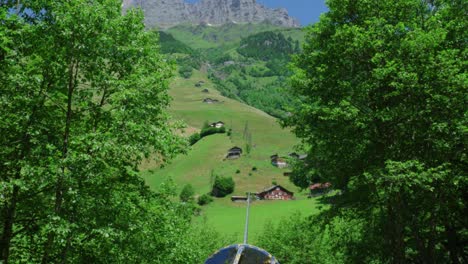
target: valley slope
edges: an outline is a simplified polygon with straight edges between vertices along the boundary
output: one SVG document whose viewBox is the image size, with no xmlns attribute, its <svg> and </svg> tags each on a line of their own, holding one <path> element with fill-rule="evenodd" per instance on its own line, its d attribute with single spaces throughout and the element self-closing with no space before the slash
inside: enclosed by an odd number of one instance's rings
<svg viewBox="0 0 468 264">
<path fill-rule="evenodd" d="M 182 155 L 174 159 L 172 163 L 161 169 L 155 164 L 147 163 L 142 168 L 142 174 L 148 185 L 156 190 L 160 184 L 170 178 L 178 185 L 179 190 L 186 184 L 193 184 L 197 196 L 209 192 L 212 180 L 212 174 L 224 176 L 232 176 L 236 184 L 234 195 L 243 195 L 247 192 L 257 192 L 271 186 L 274 181 L 294 192 L 298 200 L 292 201 L 257 201 L 252 206 L 251 229 L 251 235 L 253 242 L 263 230 L 267 222 L 275 222 L 297 211 L 307 215 L 317 211 L 318 201 L 309 199 L 282 174 L 288 169 L 279 169 L 271 165 L 269 156 L 275 154 L 286 155 L 293 150 L 293 146 L 298 142 L 294 135 L 287 130 L 281 128 L 276 119 L 259 110 L 234 100 L 221 96 L 204 72 L 196 71 L 190 79 L 176 77 L 171 84 L 170 95 L 174 98 L 170 111 L 174 118 L 185 121 L 188 125 L 187 132 L 192 132 L 200 129 L 205 121 L 222 121 L 226 123 L 227 127 L 232 129 L 232 137 L 222 134 L 205 137 L 191 148 L 186 155 Z M 206 221 L 218 231 L 227 235 L 235 235 L 236 241 L 241 239 L 245 214 L 245 204 L 232 203 L 229 196 L 221 199 L 215 199 L 215 202 L 203 208 L 201 217 L 197 217 L 198 221 Z M 244 154 L 239 160 L 224 160 L 227 150 L 235 145 L 245 149 L 246 140 L 242 137 L 247 124 L 247 129 L 252 135 L 253 148 L 250 154 Z M 222 103 L 216 104 L 205 104 L 201 101 L 207 97 L 217 99 Z M 206 82 L 200 87 L 194 87 L 200 81 Z M 208 89 L 210 93 L 203 93 L 202 89 Z"/>
<path fill-rule="evenodd" d="M 175 120 L 181 120 L 187 124 L 184 134 L 188 136 L 201 130 L 205 122 L 223 121 L 231 133 L 211 135 L 200 140 L 188 150 L 187 154 L 178 156 L 168 165 L 163 168 L 150 162 L 142 165 L 142 175 L 151 188 L 156 189 L 164 182 L 170 179 L 174 181 L 180 191 L 184 185 L 191 184 L 194 188 L 196 197 L 209 193 L 216 175 L 233 178 L 236 186 L 233 195 L 244 195 L 248 192 L 256 193 L 275 184 L 279 184 L 295 193 L 296 201 L 255 201 L 252 206 L 250 224 L 250 236 L 253 244 L 269 222 L 278 223 L 281 219 L 297 212 L 307 215 L 318 212 L 321 205 L 317 199 L 307 199 L 307 193 L 298 189 L 282 174 L 290 170 L 276 168 L 271 163 L 270 156 L 275 154 L 285 156 L 294 151 L 294 146 L 300 141 L 287 129 L 282 129 L 277 119 L 270 114 L 285 115 L 289 100 L 287 92 L 287 65 L 291 53 L 299 52 L 298 47 L 305 37 L 301 29 L 283 29 L 268 23 L 252 24 L 238 24 L 230 23 L 217 27 L 202 25 L 179 25 L 160 34 L 162 49 L 170 59 L 177 63 L 179 75 L 172 80 L 169 92 L 173 100 L 169 111 Z M 229 195 L 203 207 L 200 216 L 194 218 L 197 222 L 205 221 L 216 230 L 225 235 L 234 235 L 234 242 L 241 242 L 245 218 L 245 203 L 232 203 Z M 225 160 L 227 151 L 234 146 L 243 147 L 244 153 L 239 160 Z M 218 99 L 219 103 L 210 104 L 202 103 L 205 98 Z M 258 57 L 265 50 L 272 55 Z M 260 107 L 271 114 L 266 113 L 252 106 Z M 247 144 L 251 145 L 251 151 L 247 154 Z"/>
</svg>

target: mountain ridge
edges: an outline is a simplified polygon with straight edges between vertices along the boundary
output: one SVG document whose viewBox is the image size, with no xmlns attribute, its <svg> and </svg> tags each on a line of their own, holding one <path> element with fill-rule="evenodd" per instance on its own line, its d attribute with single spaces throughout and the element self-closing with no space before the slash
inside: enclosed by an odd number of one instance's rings
<svg viewBox="0 0 468 264">
<path fill-rule="evenodd" d="M 269 8 L 257 3 L 256 0 L 201 0 L 193 4 L 185 2 L 185 0 L 123 0 L 122 6 L 124 11 L 134 7 L 140 7 L 143 11 L 145 15 L 145 24 L 149 27 L 156 27 L 165 29 L 186 23 L 197 24 L 203 24 L 217 26 L 229 23 L 254 23 L 269 22 L 273 25 L 290 28 L 299 27 L 300 25 L 298 21 L 290 16 L 285 8 L 273 9 Z"/>
</svg>

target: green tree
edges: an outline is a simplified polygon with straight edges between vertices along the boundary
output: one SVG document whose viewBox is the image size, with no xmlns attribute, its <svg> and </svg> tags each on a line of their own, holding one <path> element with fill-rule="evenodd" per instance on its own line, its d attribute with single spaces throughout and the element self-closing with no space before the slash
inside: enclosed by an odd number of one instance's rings
<svg viewBox="0 0 468 264">
<path fill-rule="evenodd" d="M 201 206 L 209 204 L 209 203 L 213 202 L 213 198 L 208 194 L 204 194 L 200 196 L 199 195 L 197 203 Z"/>
<path fill-rule="evenodd" d="M 233 177 L 224 177 L 216 176 L 214 182 L 212 190 L 211 195 L 217 197 L 224 197 L 233 192 L 235 187 L 235 183 L 232 178 Z"/>
<path fill-rule="evenodd" d="M 17 16 L 9 8 L 16 8 L 16 1 L 3 1 L 0 10 L 0 144 L 0 187 L 1 261 L 5 263 L 99 263 L 110 262 L 151 263 L 181 263 L 181 257 L 185 257 L 183 263 L 198 263 L 215 248 L 199 247 L 198 237 L 191 237 L 190 220 L 193 214 L 193 208 L 174 202 L 175 193 L 169 188 L 154 193 L 147 188 L 138 173 L 138 167 L 143 159 L 152 155 L 168 159 L 181 151 L 185 144 L 179 137 L 175 137 L 166 112 L 169 101 L 167 82 L 173 69 L 158 52 L 155 36 L 145 31 L 142 12 L 132 10 L 121 16 L 121 1 L 112 0 L 88 1 L 54 1 L 23 1 Z M 184 241 L 175 247 L 174 241 Z"/>
<path fill-rule="evenodd" d="M 193 186 L 190 184 L 186 184 L 181 191 L 179 197 L 182 202 L 189 202 L 193 201 L 194 197 L 193 197 L 195 193 Z"/>
<path fill-rule="evenodd" d="M 359 263 L 358 256 L 371 256 L 370 261 L 386 263 L 461 263 L 465 261 L 466 246 L 461 242 L 467 240 L 464 193 L 468 186 L 466 150 L 468 115 L 466 105 L 467 87 L 466 54 L 467 23 L 465 17 L 466 1 L 430 1 L 408 0 L 386 1 L 348 1 L 328 0 L 330 11 L 314 26 L 309 28 L 304 53 L 295 59 L 296 73 L 293 79 L 293 90 L 298 100 L 290 118 L 285 122 L 304 142 L 310 153 L 297 181 L 304 188 L 314 179 L 330 181 L 344 192 L 337 203 L 342 211 L 351 211 L 354 219 L 364 222 L 367 226 L 361 233 L 361 239 L 343 244 L 347 249 L 345 263 Z"/>
</svg>

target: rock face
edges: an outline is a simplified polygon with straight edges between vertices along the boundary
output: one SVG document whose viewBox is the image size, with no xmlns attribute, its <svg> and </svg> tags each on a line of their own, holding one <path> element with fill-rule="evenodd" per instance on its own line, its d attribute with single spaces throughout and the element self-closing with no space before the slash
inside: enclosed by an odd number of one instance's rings
<svg viewBox="0 0 468 264">
<path fill-rule="evenodd" d="M 300 26 L 299 22 L 295 19 L 289 16 L 286 9 L 271 9 L 257 3 L 256 0 L 201 0 L 194 4 L 187 3 L 183 0 L 123 0 L 123 9 L 125 10 L 131 7 L 141 7 L 145 14 L 145 22 L 148 27 L 155 27 L 166 28 L 178 25 L 184 23 L 200 24 L 221 25 L 228 23 L 258 23 L 267 21 L 275 25 L 286 27 L 296 27 Z"/>
</svg>

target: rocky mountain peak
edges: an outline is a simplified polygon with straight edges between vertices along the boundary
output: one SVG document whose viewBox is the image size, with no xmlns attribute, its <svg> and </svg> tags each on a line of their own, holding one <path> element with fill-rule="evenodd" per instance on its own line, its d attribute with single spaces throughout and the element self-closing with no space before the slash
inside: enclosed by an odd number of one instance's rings
<svg viewBox="0 0 468 264">
<path fill-rule="evenodd" d="M 194 4 L 187 3 L 183 0 L 123 0 L 123 10 L 133 7 L 141 7 L 145 14 L 145 22 L 148 27 L 154 27 L 167 28 L 185 23 L 197 24 L 220 25 L 228 23 L 258 23 L 267 21 L 275 25 L 286 27 L 299 27 L 299 22 L 295 19 L 289 16 L 286 9 L 271 9 L 257 3 L 256 0 L 201 0 Z"/>
</svg>

